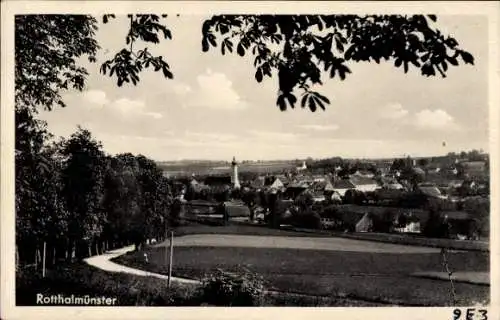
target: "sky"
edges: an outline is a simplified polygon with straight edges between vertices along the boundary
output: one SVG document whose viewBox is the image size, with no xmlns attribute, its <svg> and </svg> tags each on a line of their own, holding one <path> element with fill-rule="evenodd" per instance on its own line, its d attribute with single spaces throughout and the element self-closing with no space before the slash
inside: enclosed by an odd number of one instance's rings
<svg viewBox="0 0 500 320">
<path fill-rule="evenodd" d="M 241 160 L 299 159 L 308 157 L 319 158 L 338 156 L 349 158 L 367 158 L 440 155 L 453 151 L 476 149 L 488 150 L 488 29 L 487 18 L 482 16 L 439 16 L 436 25 L 444 33 L 456 38 L 460 46 L 475 55 L 475 65 L 462 65 L 448 69 L 447 77 L 423 77 L 416 68 L 406 74 L 391 63 L 353 63 L 349 65 L 352 72 L 345 80 L 331 79 L 324 75 L 324 85 L 317 90 L 330 99 L 331 104 L 323 111 L 312 112 L 308 109 L 297 108 L 283 112 L 276 106 L 277 90 L 276 76 L 258 84 L 254 78 L 255 70 L 251 58 L 234 55 L 221 56 L 219 47 L 204 54 L 201 50 L 201 26 L 206 16 L 187 15 L 178 17 L 169 17 L 166 22 L 174 37 L 154 47 L 148 45 L 151 51 L 162 55 L 171 67 L 175 79 L 169 80 L 151 70 L 141 73 L 138 85 L 118 87 L 114 78 L 99 74 L 99 64 L 82 63 L 88 68 L 89 74 L 86 91 L 67 91 L 63 96 L 68 107 L 42 113 L 41 118 L 47 121 L 51 132 L 58 136 L 68 137 L 79 125 L 90 130 L 95 138 L 102 142 L 104 150 L 111 154 L 127 152 L 144 155 L 158 161 L 189 159 L 227 160 L 234 156 Z M 101 26 L 96 37 L 102 48 L 98 56 L 100 63 L 125 46 L 126 17 L 118 17 L 114 22 Z"/>
</svg>

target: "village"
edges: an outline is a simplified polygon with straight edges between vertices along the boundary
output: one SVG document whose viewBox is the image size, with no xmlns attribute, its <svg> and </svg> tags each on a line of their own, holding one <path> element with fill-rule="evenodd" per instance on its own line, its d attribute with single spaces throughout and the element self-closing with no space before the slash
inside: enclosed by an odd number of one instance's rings
<svg viewBox="0 0 500 320">
<path fill-rule="evenodd" d="M 216 173 L 175 177 L 171 177 L 176 199 L 183 204 L 180 215 L 190 219 L 216 219 L 268 224 L 278 227 L 295 227 L 334 230 L 348 232 L 390 232 L 419 234 L 424 233 L 434 237 L 448 237 L 458 239 L 479 239 L 488 235 L 489 193 L 488 156 L 475 150 L 469 153 L 451 154 L 434 161 L 430 158 L 411 159 L 407 158 L 372 161 L 368 160 L 344 161 L 310 161 L 310 166 L 304 161 L 296 166 L 269 166 L 259 172 L 245 161 L 241 169 L 235 159 L 227 167 L 218 167 Z M 224 208 L 221 212 L 219 204 L 223 204 Z"/>
</svg>

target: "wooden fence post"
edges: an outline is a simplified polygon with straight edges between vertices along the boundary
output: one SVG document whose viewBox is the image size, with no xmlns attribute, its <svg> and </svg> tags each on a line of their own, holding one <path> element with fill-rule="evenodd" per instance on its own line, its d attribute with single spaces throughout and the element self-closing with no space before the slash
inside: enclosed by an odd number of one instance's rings
<svg viewBox="0 0 500 320">
<path fill-rule="evenodd" d="M 168 281 L 168 288 L 170 288 L 171 284 L 172 271 L 173 257 L 173 236 L 174 234 L 172 230 L 170 233 L 170 243 L 169 262 Z"/>
<path fill-rule="evenodd" d="M 46 259 L 46 242 L 44 241 L 43 245 L 43 249 L 42 266 L 42 277 L 45 277 L 45 273 Z"/>
</svg>

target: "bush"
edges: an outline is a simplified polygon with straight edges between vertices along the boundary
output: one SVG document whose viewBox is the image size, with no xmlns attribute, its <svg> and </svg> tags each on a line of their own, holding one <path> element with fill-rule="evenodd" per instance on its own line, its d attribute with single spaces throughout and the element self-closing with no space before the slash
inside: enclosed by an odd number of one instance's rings
<svg viewBox="0 0 500 320">
<path fill-rule="evenodd" d="M 246 270 L 238 274 L 229 273 L 218 269 L 217 272 L 206 277 L 202 282 L 202 286 L 200 294 L 200 299 L 203 304 L 218 306 L 261 306 L 263 303 L 264 285 L 261 277 Z"/>
<path fill-rule="evenodd" d="M 381 216 L 374 214 L 372 214 L 373 224 L 373 231 L 376 232 L 381 232 L 388 233 L 393 231 L 394 226 L 394 222 L 396 214 L 393 211 L 389 210 L 385 210 L 383 214 Z"/>
<path fill-rule="evenodd" d="M 428 237 L 439 238 L 447 238 L 449 235 L 448 229 L 448 225 L 438 212 L 430 209 L 429 214 L 429 218 L 423 230 L 423 234 Z"/>
<path fill-rule="evenodd" d="M 296 227 L 302 228 L 315 229 L 321 229 L 321 218 L 319 214 L 315 212 L 310 209 L 294 211 L 293 210 L 292 215 L 289 219 L 290 224 Z"/>
</svg>

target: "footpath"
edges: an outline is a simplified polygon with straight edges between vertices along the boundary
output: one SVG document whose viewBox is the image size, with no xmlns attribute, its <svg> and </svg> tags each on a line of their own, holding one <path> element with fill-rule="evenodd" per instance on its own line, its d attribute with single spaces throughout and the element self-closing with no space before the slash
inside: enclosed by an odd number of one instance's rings
<svg viewBox="0 0 500 320">
<path fill-rule="evenodd" d="M 110 272 L 119 272 L 148 277 L 153 277 L 165 280 L 167 280 L 168 276 L 160 274 L 137 269 L 118 264 L 111 261 L 110 260 L 134 250 L 134 246 L 129 246 L 109 251 L 100 255 L 93 256 L 83 260 L 88 264 L 99 269 Z M 171 280 L 172 282 L 185 283 L 200 283 L 195 280 L 176 277 L 172 277 Z"/>
</svg>

